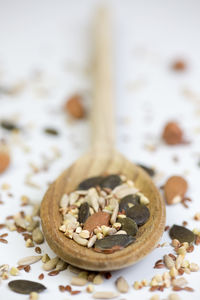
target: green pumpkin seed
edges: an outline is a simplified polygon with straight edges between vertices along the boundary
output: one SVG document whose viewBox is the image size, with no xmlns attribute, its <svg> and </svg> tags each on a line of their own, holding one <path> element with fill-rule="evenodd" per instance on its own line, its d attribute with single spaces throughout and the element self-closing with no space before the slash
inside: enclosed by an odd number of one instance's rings
<svg viewBox="0 0 200 300">
<path fill-rule="evenodd" d="M 79 209 L 78 218 L 79 223 L 83 223 L 81 224 L 85 223 L 85 222 L 89 216 L 89 208 L 90 208 L 88 203 L 86 202 L 82 204 L 81 205 Z"/>
<path fill-rule="evenodd" d="M 127 235 L 132 235 L 132 236 L 136 235 L 137 231 L 138 231 L 138 227 L 135 221 L 128 217 L 124 218 L 119 218 L 118 217 L 117 222 L 121 223 L 121 227 L 120 230 L 123 230 L 127 232 Z"/>
<path fill-rule="evenodd" d="M 2 122 L 0 123 L 2 128 L 10 131 L 14 130 L 18 130 L 19 129 L 18 126 L 17 126 L 13 123 L 9 121 L 3 120 L 4 121 L 0 121 Z"/>
<path fill-rule="evenodd" d="M 150 216 L 150 213 L 148 208 L 144 205 L 135 205 L 127 210 L 127 217 L 128 217 L 134 220 L 138 226 L 141 226 L 146 223 Z"/>
<path fill-rule="evenodd" d="M 13 280 L 8 283 L 9 288 L 13 291 L 17 293 L 24 294 L 30 294 L 32 292 L 37 292 L 37 293 L 41 292 L 47 288 L 43 285 L 39 283 L 27 280 Z"/>
<path fill-rule="evenodd" d="M 53 135 L 57 136 L 55 135 L 59 135 L 59 133 L 56 129 L 52 128 L 45 128 L 44 132 L 47 134 Z"/>
<path fill-rule="evenodd" d="M 102 250 L 106 250 L 111 249 L 114 247 L 119 246 L 119 248 L 124 248 L 126 247 L 135 241 L 135 238 L 132 236 L 123 234 L 119 234 L 117 235 L 113 235 L 107 236 L 101 239 L 100 239 L 95 242 L 95 248 Z"/>
<path fill-rule="evenodd" d="M 143 170 L 147 172 L 149 176 L 153 177 L 155 174 L 156 173 L 154 169 L 146 166 L 142 164 L 138 164 L 138 166 L 142 168 L 143 169 L 145 169 Z"/>
<path fill-rule="evenodd" d="M 97 177 L 92 177 L 87 179 L 83 181 L 79 184 L 77 189 L 80 190 L 87 190 L 93 187 L 95 187 L 101 184 L 99 183 L 102 181 L 102 177 L 100 176 L 95 176 Z"/>
<path fill-rule="evenodd" d="M 191 243 L 195 240 L 195 236 L 193 232 L 186 228 L 182 226 L 177 225 L 173 225 L 170 230 L 169 233 L 171 239 L 176 239 L 181 243 L 186 242 Z"/>
<path fill-rule="evenodd" d="M 100 185 L 103 188 L 107 188 L 114 189 L 114 188 L 122 183 L 120 176 L 116 175 L 108 175 L 110 176 L 106 176 L 102 181 Z"/>
<path fill-rule="evenodd" d="M 132 205 L 140 204 L 140 196 L 138 195 L 129 195 L 127 196 L 126 196 L 120 200 L 119 207 L 119 211 L 122 212 L 124 210 L 126 214 L 126 211 L 131 207 L 128 205 L 134 204 Z"/>
</svg>

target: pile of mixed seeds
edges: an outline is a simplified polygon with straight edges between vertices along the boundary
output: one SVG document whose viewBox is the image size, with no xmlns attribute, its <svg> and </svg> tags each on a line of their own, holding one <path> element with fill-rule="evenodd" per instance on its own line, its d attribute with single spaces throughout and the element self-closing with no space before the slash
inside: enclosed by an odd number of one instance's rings
<svg viewBox="0 0 200 300">
<path fill-rule="evenodd" d="M 133 181 L 128 179 L 123 175 L 111 174 L 113 175 L 93 177 L 87 179 L 80 183 L 76 191 L 73 192 L 68 195 L 64 194 L 60 201 L 60 212 L 63 217 L 62 224 L 59 228 L 68 238 L 73 239 L 76 243 L 89 248 L 94 247 L 94 250 L 98 252 L 109 253 L 122 249 L 135 241 L 134 237 L 137 233 L 138 227 L 143 225 L 148 221 L 150 214 L 148 207 L 149 199 L 136 188 Z"/>
</svg>

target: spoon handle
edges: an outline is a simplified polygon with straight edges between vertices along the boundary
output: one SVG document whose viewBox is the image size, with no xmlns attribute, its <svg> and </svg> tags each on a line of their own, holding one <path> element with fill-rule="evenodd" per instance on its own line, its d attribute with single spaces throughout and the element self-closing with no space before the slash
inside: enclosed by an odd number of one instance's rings
<svg viewBox="0 0 200 300">
<path fill-rule="evenodd" d="M 113 147 L 115 138 L 114 129 L 113 102 L 113 87 L 112 74 L 111 39 L 111 30 L 110 17 L 107 9 L 105 8 L 100 10 L 96 19 L 94 39 L 95 39 L 95 55 L 93 75 L 94 81 L 94 86 L 92 102 L 93 101 L 91 116 L 92 126 L 92 146 L 96 148 L 104 148 Z"/>
</svg>

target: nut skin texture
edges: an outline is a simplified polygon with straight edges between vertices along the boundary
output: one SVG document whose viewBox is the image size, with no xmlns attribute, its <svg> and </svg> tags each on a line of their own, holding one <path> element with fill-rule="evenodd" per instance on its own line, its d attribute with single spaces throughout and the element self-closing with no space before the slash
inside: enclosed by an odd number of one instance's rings
<svg viewBox="0 0 200 300">
<path fill-rule="evenodd" d="M 188 185 L 186 181 L 183 177 L 179 176 L 171 176 L 167 181 L 164 186 L 164 193 L 167 204 L 171 205 L 181 201 L 185 194 L 188 188 Z M 176 196 L 180 196 L 180 201 L 174 201 Z"/>
<path fill-rule="evenodd" d="M 183 132 L 182 130 L 176 122 L 170 122 L 165 125 L 162 135 L 162 137 L 166 144 L 171 145 L 175 145 L 182 144 L 183 140 Z"/>
<path fill-rule="evenodd" d="M 107 226 L 109 225 L 110 215 L 109 213 L 103 212 L 97 212 L 99 213 L 95 213 L 89 217 L 88 218 L 85 223 L 84 228 L 82 229 L 87 230 L 91 233 L 97 226 L 101 226 L 103 225 Z"/>
<path fill-rule="evenodd" d="M 5 150 L 0 148 L 0 174 L 4 172 L 8 167 L 10 163 L 10 157 L 9 152 Z"/>
<path fill-rule="evenodd" d="M 80 119 L 84 118 L 85 114 L 85 112 L 84 108 L 82 104 L 81 97 L 80 95 L 74 95 L 69 99 L 68 99 L 64 106 L 65 111 L 72 117 L 75 119 Z"/>
</svg>

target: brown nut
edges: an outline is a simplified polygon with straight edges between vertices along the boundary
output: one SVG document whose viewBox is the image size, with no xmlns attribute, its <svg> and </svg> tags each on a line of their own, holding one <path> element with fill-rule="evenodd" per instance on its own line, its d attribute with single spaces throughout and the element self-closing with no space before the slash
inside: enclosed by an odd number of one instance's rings
<svg viewBox="0 0 200 300">
<path fill-rule="evenodd" d="M 81 96 L 79 95 L 73 95 L 72 97 L 68 99 L 64 106 L 65 111 L 71 116 L 76 119 L 80 119 L 84 118 L 85 115 L 85 111 L 82 102 Z"/>
<path fill-rule="evenodd" d="M 183 132 L 182 130 L 176 122 L 168 122 L 164 128 L 162 135 L 163 140 L 169 145 L 174 145 L 181 144 L 183 141 Z"/>
<path fill-rule="evenodd" d="M 3 173 L 8 167 L 10 163 L 10 155 L 7 147 L 5 146 L 0 146 L 0 173 Z"/>
<path fill-rule="evenodd" d="M 188 185 L 185 179 L 180 176 L 171 176 L 167 181 L 164 186 L 164 191 L 165 197 L 167 204 L 172 205 L 170 204 L 175 204 L 182 201 L 183 198 L 187 190 L 188 186 Z"/>
</svg>

